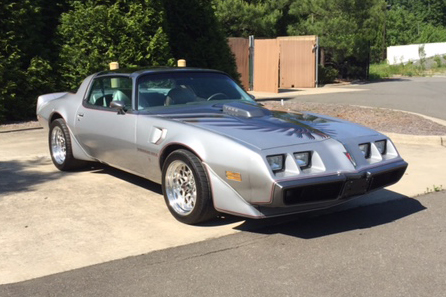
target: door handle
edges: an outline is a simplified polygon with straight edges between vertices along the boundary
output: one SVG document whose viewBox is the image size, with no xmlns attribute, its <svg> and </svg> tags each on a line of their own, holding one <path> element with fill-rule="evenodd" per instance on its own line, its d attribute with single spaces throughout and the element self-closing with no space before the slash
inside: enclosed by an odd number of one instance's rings
<svg viewBox="0 0 446 297">
<path fill-rule="evenodd" d="M 77 116 L 78 121 L 80 121 L 80 119 L 84 117 L 84 113 L 78 113 Z"/>
</svg>

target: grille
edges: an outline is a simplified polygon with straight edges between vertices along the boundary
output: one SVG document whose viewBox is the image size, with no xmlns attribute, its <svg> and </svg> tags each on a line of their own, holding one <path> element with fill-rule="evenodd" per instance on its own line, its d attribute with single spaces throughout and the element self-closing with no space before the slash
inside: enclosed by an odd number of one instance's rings
<svg viewBox="0 0 446 297">
<path fill-rule="evenodd" d="M 321 201 L 334 200 L 338 198 L 340 194 L 343 187 L 343 182 L 334 182 L 325 184 L 300 187 L 296 188 L 286 189 L 284 192 L 284 202 L 286 205 L 290 205 Z"/>
<path fill-rule="evenodd" d="M 402 168 L 394 170 L 375 175 L 373 178 L 370 188 L 370 190 L 372 190 L 384 187 L 395 183 L 399 181 L 403 175 L 405 171 L 405 168 Z"/>
</svg>

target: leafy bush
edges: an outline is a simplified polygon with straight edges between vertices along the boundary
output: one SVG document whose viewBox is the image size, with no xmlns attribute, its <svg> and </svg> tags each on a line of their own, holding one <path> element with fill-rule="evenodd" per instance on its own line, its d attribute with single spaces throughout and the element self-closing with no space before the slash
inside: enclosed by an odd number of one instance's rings
<svg viewBox="0 0 446 297">
<path fill-rule="evenodd" d="M 45 24 L 45 13 L 49 11 L 46 7 L 47 1 L 43 0 L 34 1 L 3 1 L 1 5 L 0 14 L 1 27 L 0 34 L 0 83 L 1 87 L 0 96 L 0 123 L 7 120 L 25 120 L 35 116 L 35 102 L 38 92 L 48 92 L 52 86 L 51 80 L 57 75 L 48 71 L 49 60 L 52 56 L 51 48 L 53 48 L 52 38 L 54 31 Z"/>
<path fill-rule="evenodd" d="M 437 68 L 441 68 L 442 66 L 442 60 L 440 56 L 438 55 L 437 55 L 433 58 L 437 65 Z"/>
<path fill-rule="evenodd" d="M 319 84 L 324 84 L 333 83 L 338 76 L 339 74 L 338 70 L 330 66 L 327 66 L 325 67 L 321 65 L 318 65 L 318 78 Z"/>
<path fill-rule="evenodd" d="M 418 65 L 411 62 L 405 64 L 402 63 L 394 65 L 388 65 L 387 63 L 373 64 L 370 65 L 370 80 L 374 80 L 391 77 L 395 75 L 410 76 L 408 77 L 417 76 L 423 76 L 430 75 L 438 71 L 442 72 L 445 68 L 444 65 L 439 66 L 438 61 L 436 66 L 432 65 L 435 68 L 427 69 L 426 68 L 427 63 Z"/>
<path fill-rule="evenodd" d="M 130 3 L 124 0 L 119 0 L 111 5 L 97 5 L 94 1 L 80 2 L 74 2 L 73 10 L 62 14 L 59 32 L 63 44 L 60 56 L 62 67 L 62 75 L 69 89 L 77 88 L 83 78 L 92 73 L 102 70 L 106 70 L 110 61 L 119 61 L 120 67 L 153 66 L 173 64 L 173 60 L 168 42 L 168 38 L 162 27 L 164 13 L 158 10 L 157 1 L 134 1 Z"/>
<path fill-rule="evenodd" d="M 379 64 L 374 64 L 370 65 L 369 72 L 369 79 L 372 80 L 378 80 L 384 78 L 391 77 L 392 75 L 390 71 L 390 69 L 386 63 L 381 63 Z"/>
</svg>

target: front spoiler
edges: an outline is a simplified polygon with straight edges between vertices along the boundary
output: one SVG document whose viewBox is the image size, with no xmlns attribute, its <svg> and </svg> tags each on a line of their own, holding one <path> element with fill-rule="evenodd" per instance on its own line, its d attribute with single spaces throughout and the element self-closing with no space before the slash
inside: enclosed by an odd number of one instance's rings
<svg viewBox="0 0 446 297">
<path fill-rule="evenodd" d="M 406 171 L 408 165 L 403 159 L 399 161 L 377 167 L 369 168 L 356 172 L 352 172 L 338 173 L 333 175 L 296 180 L 283 181 L 275 183 L 272 193 L 272 203 L 267 205 L 257 206 L 257 209 L 266 216 L 271 216 L 288 213 L 292 213 L 309 211 L 331 207 L 345 202 L 357 196 L 366 194 L 393 184 L 399 181 Z"/>
</svg>

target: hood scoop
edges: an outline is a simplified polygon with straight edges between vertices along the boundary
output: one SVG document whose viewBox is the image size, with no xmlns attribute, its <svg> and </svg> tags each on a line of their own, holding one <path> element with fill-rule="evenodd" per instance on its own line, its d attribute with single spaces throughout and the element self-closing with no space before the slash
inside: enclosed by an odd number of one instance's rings
<svg viewBox="0 0 446 297">
<path fill-rule="evenodd" d="M 247 118 L 262 117 L 267 115 L 271 115 L 271 112 L 267 109 L 254 105 L 238 102 L 231 102 L 233 103 L 224 104 L 223 107 L 223 113 L 228 115 Z"/>
</svg>

